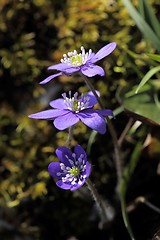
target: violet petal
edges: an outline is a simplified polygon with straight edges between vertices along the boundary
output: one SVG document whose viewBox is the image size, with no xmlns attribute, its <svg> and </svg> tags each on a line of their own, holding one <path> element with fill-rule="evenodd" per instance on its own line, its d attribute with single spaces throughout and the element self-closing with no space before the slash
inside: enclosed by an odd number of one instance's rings
<svg viewBox="0 0 160 240">
<path fill-rule="evenodd" d="M 49 67 L 48 66 L 48 70 L 53 70 L 62 71 L 62 72 L 67 69 L 71 67 L 70 66 L 64 63 L 61 63 L 53 65 Z"/>
<path fill-rule="evenodd" d="M 81 183 L 81 184 L 76 183 L 75 185 L 72 185 L 70 190 L 73 191 L 74 191 L 83 186 L 86 180 L 84 178 Z"/>
<path fill-rule="evenodd" d="M 104 118 L 99 115 L 99 114 L 94 111 L 96 110 L 83 110 L 83 112 L 79 112 L 78 115 L 78 116 L 83 123 L 92 129 L 99 132 L 100 134 L 104 134 L 106 131 L 106 123 Z"/>
<path fill-rule="evenodd" d="M 54 78 L 63 74 L 61 72 L 56 74 L 51 75 L 39 83 L 41 84 L 45 84 L 52 80 Z"/>
<path fill-rule="evenodd" d="M 38 119 L 47 119 L 51 120 L 55 119 L 55 118 L 66 114 L 67 112 L 64 110 L 50 109 L 51 110 L 47 110 L 32 114 L 31 114 L 27 117 Z"/>
<path fill-rule="evenodd" d="M 88 108 L 90 108 L 94 106 L 97 102 L 97 100 L 93 93 L 90 91 L 89 93 L 84 96 L 89 96 L 90 98 Z M 100 96 L 100 95 L 99 91 L 96 91 L 97 95 Z"/>
<path fill-rule="evenodd" d="M 95 110 L 99 115 L 105 117 L 106 116 L 110 116 L 114 117 L 113 112 L 113 111 L 109 109 L 106 109 L 102 110 Z"/>
<path fill-rule="evenodd" d="M 73 113 L 72 112 L 68 112 L 67 114 L 56 118 L 54 121 L 54 125 L 57 129 L 62 130 L 63 130 L 74 125 L 75 124 L 79 121 L 78 117 Z"/>
<path fill-rule="evenodd" d="M 79 158 L 82 153 L 84 157 L 83 159 L 85 160 L 85 163 L 87 161 L 87 157 L 86 153 L 83 148 L 79 145 L 76 145 L 74 149 L 74 151 L 76 155 L 77 159 Z"/>
<path fill-rule="evenodd" d="M 60 167 L 60 163 L 58 162 L 51 162 L 48 167 L 48 171 L 53 178 L 62 179 L 60 178 L 65 177 L 65 174 L 63 173 L 62 172 L 62 171 Z M 62 173 L 61 175 L 58 176 L 57 173 Z"/>
<path fill-rule="evenodd" d="M 91 77 L 97 75 L 104 76 L 105 74 L 104 70 L 100 66 L 92 64 L 90 64 L 86 66 L 85 65 L 81 68 L 81 72 L 85 75 L 89 77 Z"/>
<path fill-rule="evenodd" d="M 60 148 L 56 149 L 56 154 L 58 158 L 60 161 L 60 162 L 64 163 L 65 166 L 67 166 L 71 167 L 71 165 L 68 159 L 68 158 L 72 160 L 73 160 L 72 153 L 70 149 L 66 147 L 62 146 L 63 147 L 58 147 Z"/>
<path fill-rule="evenodd" d="M 113 43 L 110 43 L 103 47 L 95 54 L 91 60 L 92 63 L 94 63 L 100 60 L 110 54 L 116 47 L 116 43 L 115 42 L 111 42 Z"/>
<path fill-rule="evenodd" d="M 91 170 L 91 165 L 87 160 L 86 165 L 86 169 L 85 173 L 86 177 L 89 177 Z"/>
<path fill-rule="evenodd" d="M 61 180 L 60 180 L 56 182 L 56 185 L 61 188 L 65 190 L 69 190 L 71 188 L 71 184 L 69 183 L 65 183 Z"/>
<path fill-rule="evenodd" d="M 63 72 L 68 75 L 72 75 L 71 74 L 80 70 L 80 67 L 71 67 L 69 68 L 64 70 Z"/>
<path fill-rule="evenodd" d="M 54 100 L 50 102 L 50 106 L 53 108 L 59 109 L 64 110 L 62 109 L 67 109 L 66 105 L 64 103 L 64 99 L 63 98 L 59 98 L 59 99 Z"/>
</svg>

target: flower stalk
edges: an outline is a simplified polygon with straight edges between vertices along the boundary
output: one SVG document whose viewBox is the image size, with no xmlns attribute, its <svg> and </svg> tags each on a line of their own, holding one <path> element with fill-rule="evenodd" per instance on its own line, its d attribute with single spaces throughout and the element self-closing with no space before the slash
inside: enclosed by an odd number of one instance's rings
<svg viewBox="0 0 160 240">
<path fill-rule="evenodd" d="M 71 143 L 73 136 L 73 132 L 74 126 L 70 126 L 72 127 L 69 127 L 68 134 L 68 138 L 66 142 L 66 147 L 71 148 Z"/>
<path fill-rule="evenodd" d="M 119 184 L 122 177 L 122 167 L 121 158 L 120 147 L 118 143 L 117 135 L 113 125 L 109 117 L 107 116 L 106 116 L 108 127 L 109 130 L 111 135 L 114 147 L 115 160 L 115 164 L 117 173 L 117 185 L 119 189 Z M 81 72 L 80 75 L 81 76 L 88 87 L 93 93 L 96 98 L 98 103 L 99 103 L 101 109 L 105 109 L 104 108 L 103 104 L 100 98 L 97 94 L 94 88 L 91 83 L 86 76 L 84 76 Z"/>
<path fill-rule="evenodd" d="M 98 193 L 92 182 L 88 177 L 86 180 L 86 182 L 87 186 L 90 191 L 95 202 L 98 210 L 99 212 L 99 213 L 102 223 L 104 223 L 108 221 L 108 218 L 106 208 L 104 203 L 102 199 Z"/>
</svg>

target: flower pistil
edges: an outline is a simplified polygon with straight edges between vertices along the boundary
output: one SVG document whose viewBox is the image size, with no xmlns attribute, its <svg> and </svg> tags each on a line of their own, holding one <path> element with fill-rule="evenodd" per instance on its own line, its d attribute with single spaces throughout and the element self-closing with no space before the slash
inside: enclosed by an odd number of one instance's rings
<svg viewBox="0 0 160 240">
<path fill-rule="evenodd" d="M 60 163 L 60 168 L 62 172 L 57 172 L 57 177 L 61 176 L 62 175 L 66 175 L 62 177 L 62 180 L 64 183 L 69 181 L 73 186 L 76 183 L 81 184 L 83 179 L 87 178 L 85 177 L 87 176 L 83 173 L 86 171 L 86 164 L 84 159 L 84 155 L 82 153 L 78 159 L 77 159 L 75 154 L 73 153 L 72 152 L 72 156 L 74 160 L 74 161 L 70 159 L 69 158 L 67 155 L 65 156 L 68 160 L 69 161 L 71 166 L 66 166 L 62 163 Z"/>
<path fill-rule="evenodd" d="M 66 96 L 66 93 L 63 93 L 62 95 L 64 99 L 64 103 L 68 109 L 69 110 L 73 111 L 73 112 L 77 113 L 87 108 L 88 108 L 89 103 L 90 99 L 90 97 L 88 96 L 84 96 L 83 93 L 80 99 L 78 99 L 78 93 L 76 92 L 72 98 L 71 93 L 71 91 L 69 91 L 69 97 Z"/>
<path fill-rule="evenodd" d="M 64 63 L 70 65 L 68 66 L 77 67 L 84 65 L 88 59 L 88 57 L 89 59 L 92 53 L 92 51 L 93 50 L 89 49 L 89 52 L 85 52 L 85 50 L 83 46 L 81 46 L 81 53 L 78 54 L 76 50 L 75 50 L 72 52 L 68 52 L 67 54 L 63 54 L 63 59 L 61 59 L 61 63 Z"/>
</svg>

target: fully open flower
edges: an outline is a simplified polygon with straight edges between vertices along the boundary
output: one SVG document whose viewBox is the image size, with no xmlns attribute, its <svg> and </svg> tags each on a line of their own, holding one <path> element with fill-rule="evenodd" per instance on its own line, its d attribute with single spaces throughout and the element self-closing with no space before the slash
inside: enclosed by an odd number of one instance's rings
<svg viewBox="0 0 160 240">
<path fill-rule="evenodd" d="M 56 154 L 60 161 L 61 162 L 51 162 L 48 167 L 48 170 L 50 174 L 53 178 L 57 178 L 58 180 L 56 183 L 57 186 L 63 189 L 67 190 L 71 190 L 73 191 L 81 187 L 85 182 L 87 177 L 89 177 L 91 169 L 91 164 L 87 161 L 87 157 L 86 153 L 83 148 L 79 145 L 76 145 L 74 149 L 74 153 L 69 149 L 65 147 L 60 147 L 56 150 Z"/>
<path fill-rule="evenodd" d="M 81 53 L 77 53 L 76 49 L 72 52 L 68 52 L 68 54 L 64 54 L 62 60 L 61 58 L 61 63 L 54 65 L 49 67 L 48 70 L 56 70 L 60 72 L 52 75 L 41 81 L 40 84 L 44 84 L 48 82 L 54 78 L 63 74 L 70 75 L 76 72 L 80 72 L 85 75 L 89 77 L 91 77 L 97 75 L 104 76 L 104 70 L 100 66 L 93 64 L 110 54 L 116 47 L 116 43 L 112 42 L 101 48 L 97 53 L 93 53 L 91 49 L 87 52 L 85 52 L 85 50 L 83 46 L 81 48 Z"/>
<path fill-rule="evenodd" d="M 79 121 L 81 121 L 86 125 L 92 129 L 99 132 L 99 133 L 104 134 L 106 131 L 106 124 L 105 117 L 108 116 L 113 116 L 113 112 L 112 111 L 108 109 L 102 110 L 94 110 L 93 107 L 97 102 L 97 100 L 91 91 L 87 95 L 83 95 L 78 100 L 78 93 L 75 93 L 73 97 L 71 95 L 71 90 L 69 93 L 69 97 L 66 96 L 66 93 L 62 94 L 63 98 L 60 98 L 56 100 L 51 101 L 50 104 L 51 107 L 56 108 L 54 109 L 46 110 L 44 111 L 29 115 L 30 118 L 41 119 L 45 119 L 54 120 L 54 125 L 57 129 L 62 130 L 63 130 L 74 125 L 75 124 Z M 97 90 L 97 94 L 99 95 L 99 93 Z"/>
</svg>

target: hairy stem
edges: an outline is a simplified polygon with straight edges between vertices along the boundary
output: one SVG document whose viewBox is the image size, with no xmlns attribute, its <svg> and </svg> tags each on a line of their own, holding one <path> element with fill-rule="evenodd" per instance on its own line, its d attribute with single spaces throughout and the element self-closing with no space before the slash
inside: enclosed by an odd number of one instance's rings
<svg viewBox="0 0 160 240">
<path fill-rule="evenodd" d="M 115 156 L 114 161 L 115 159 L 115 164 L 117 173 L 118 185 L 119 186 L 120 181 L 122 177 L 122 163 L 121 158 L 120 147 L 118 143 L 117 135 L 113 125 L 109 117 L 106 117 L 107 121 L 108 128 L 110 132 L 112 139 L 114 147 L 114 152 Z M 87 77 L 80 73 L 80 74 L 84 80 L 89 89 L 92 91 L 97 100 L 97 101 L 99 104 L 101 108 L 101 109 L 105 109 L 104 108 L 103 104 L 101 100 L 98 96 L 94 88 L 90 82 Z"/>
<path fill-rule="evenodd" d="M 69 127 L 68 138 L 66 142 L 66 147 L 71 148 L 71 143 L 73 136 L 73 130 L 74 126 L 70 126 L 72 127 Z"/>
<path fill-rule="evenodd" d="M 133 118 L 130 118 L 128 122 L 121 135 L 118 140 L 119 147 L 120 146 L 121 146 L 126 136 L 126 135 L 131 127 L 134 121 Z"/>
<path fill-rule="evenodd" d="M 130 212 L 134 210 L 135 210 L 136 207 L 141 203 L 145 204 L 147 206 L 156 212 L 160 214 L 160 208 L 159 208 L 146 199 L 145 197 L 141 196 L 139 197 L 138 197 L 130 204 L 131 205 L 127 207 L 128 212 Z"/>
<path fill-rule="evenodd" d="M 103 201 L 97 191 L 93 184 L 89 178 L 86 179 L 86 183 L 88 187 L 88 189 L 89 189 L 96 204 L 97 208 L 99 212 L 99 213 L 102 223 L 104 223 L 108 221 L 108 218 L 105 205 Z"/>
</svg>

